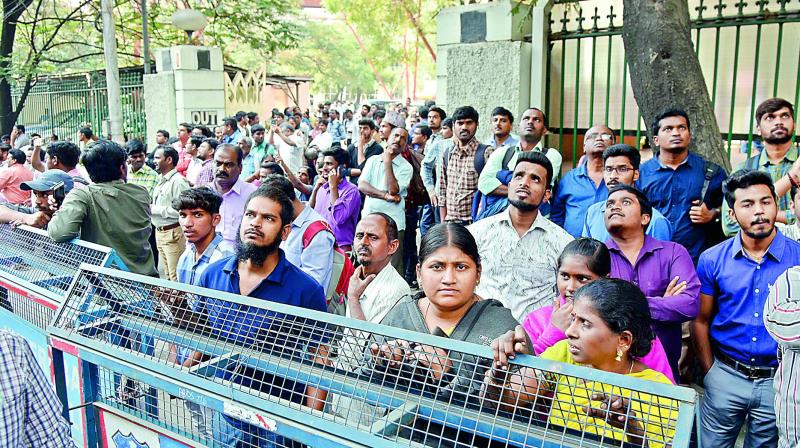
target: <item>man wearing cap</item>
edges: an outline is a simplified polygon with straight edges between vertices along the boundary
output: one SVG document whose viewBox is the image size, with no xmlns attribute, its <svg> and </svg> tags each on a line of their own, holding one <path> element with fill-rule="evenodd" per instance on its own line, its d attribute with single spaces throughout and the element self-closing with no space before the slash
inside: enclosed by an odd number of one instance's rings
<svg viewBox="0 0 800 448">
<path fill-rule="evenodd" d="M 72 177 L 64 171 L 54 169 L 46 171 L 40 175 L 37 179 L 25 182 L 20 185 L 21 191 L 34 191 L 35 199 L 33 207 L 4 203 L 0 209 L 0 223 L 7 223 L 11 222 L 40 228 L 44 228 L 63 200 L 65 195 L 73 189 L 74 185 Z"/>
<path fill-rule="evenodd" d="M 388 111 L 382 121 L 380 122 L 378 135 L 381 137 L 381 146 L 385 148 L 389 140 L 389 137 L 393 129 L 400 127 L 405 129 L 405 123 L 402 117 L 398 112 L 392 111 Z"/>
<path fill-rule="evenodd" d="M 167 146 L 160 146 L 156 148 L 153 158 L 156 170 L 159 174 L 159 180 L 153 192 L 151 206 L 150 204 L 152 222 L 156 229 L 155 238 L 158 252 L 159 264 L 163 270 L 167 279 L 173 281 L 177 281 L 177 267 L 179 259 L 186 246 L 186 241 L 182 230 L 179 224 L 179 213 L 172 206 L 173 201 L 179 197 L 182 192 L 190 188 L 188 181 L 175 169 L 179 159 L 178 153 L 174 148 Z"/>
</svg>

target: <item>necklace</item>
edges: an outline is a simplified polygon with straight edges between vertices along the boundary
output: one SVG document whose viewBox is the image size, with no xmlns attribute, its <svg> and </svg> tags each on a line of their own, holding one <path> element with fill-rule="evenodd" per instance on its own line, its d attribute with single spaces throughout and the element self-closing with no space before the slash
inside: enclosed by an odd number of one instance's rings
<svg viewBox="0 0 800 448">
<path fill-rule="evenodd" d="M 746 249 L 742 245 L 742 249 L 746 256 L 757 263 L 761 263 L 764 257 L 764 253 L 759 257 L 757 257 L 751 253 Z"/>
<path fill-rule="evenodd" d="M 631 363 L 631 367 L 630 367 L 628 375 L 631 375 L 635 364 L 635 362 L 632 358 Z"/>
</svg>

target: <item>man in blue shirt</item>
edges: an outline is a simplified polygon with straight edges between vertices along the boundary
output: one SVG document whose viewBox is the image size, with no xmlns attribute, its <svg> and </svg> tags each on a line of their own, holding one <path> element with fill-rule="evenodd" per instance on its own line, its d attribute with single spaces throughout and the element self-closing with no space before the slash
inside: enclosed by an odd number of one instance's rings
<svg viewBox="0 0 800 448">
<path fill-rule="evenodd" d="M 704 380 L 705 394 L 701 410 L 702 445 L 717 448 L 733 447 L 745 420 L 748 424 L 744 447 L 777 447 L 777 434 L 774 401 L 773 379 L 777 365 L 777 345 L 764 326 L 762 315 L 771 284 L 787 269 L 800 264 L 800 244 L 787 238 L 776 229 L 777 197 L 770 175 L 764 172 L 740 170 L 731 175 L 724 185 L 725 199 L 740 230 L 734 237 L 706 251 L 699 257 L 698 274 L 701 284 L 700 311 L 693 325 L 693 336 L 700 366 L 706 373 Z"/>
<path fill-rule="evenodd" d="M 242 135 L 241 131 L 239 130 L 237 122 L 235 118 L 226 118 L 223 122 L 224 131 L 221 143 L 227 143 L 237 145 Z"/>
<path fill-rule="evenodd" d="M 279 245 L 289 234 L 293 217 L 293 203 L 279 188 L 263 187 L 251 194 L 245 206 L 245 210 L 237 240 L 236 255 L 228 257 L 210 265 L 200 277 L 199 286 L 268 301 L 324 312 L 327 308 L 322 286 L 287 260 Z M 325 331 L 313 321 L 294 315 L 279 314 L 260 308 L 207 297 L 199 297 L 197 306 L 199 314 L 207 316 L 207 326 L 213 334 L 242 346 L 244 350 L 255 350 L 265 352 L 263 356 L 305 358 L 307 352 L 314 362 L 325 363 L 317 354 L 326 351 L 319 344 Z M 226 380 L 320 410 L 323 408 L 326 394 L 313 387 L 271 375 L 253 368 L 236 364 L 225 370 L 218 371 L 217 375 Z M 214 440 L 226 447 L 243 446 L 263 447 L 284 446 L 280 437 L 262 428 L 216 413 L 214 417 Z"/>
<path fill-rule="evenodd" d="M 558 184 L 552 204 L 550 219 L 563 228 L 574 237 L 580 237 L 583 227 L 584 219 L 590 206 L 607 198 L 608 192 L 603 176 L 603 152 L 610 146 L 614 144 L 614 135 L 610 128 L 604 125 L 596 125 L 589 129 L 584 136 L 584 150 L 587 162 L 568 172 Z"/>
<path fill-rule="evenodd" d="M 640 155 L 636 148 L 625 144 L 618 144 L 610 147 L 603 152 L 604 167 L 603 176 L 607 188 L 612 189 L 619 185 L 634 186 L 639 177 Z M 604 242 L 608 240 L 610 236 L 604 221 L 604 213 L 606 206 L 606 199 L 592 205 L 587 212 L 582 233 L 582 237 L 590 237 Z M 659 240 L 666 241 L 671 241 L 672 230 L 669 221 L 657 210 L 653 207 L 650 221 L 646 229 L 645 234 Z"/>
<path fill-rule="evenodd" d="M 339 146 L 343 147 L 344 142 L 347 138 L 345 128 L 342 122 L 339 118 L 339 112 L 334 109 L 330 109 L 330 120 L 329 131 L 331 135 L 332 143 L 334 145 L 339 144 Z"/>
<path fill-rule="evenodd" d="M 177 262 L 177 280 L 182 283 L 198 286 L 201 275 L 210 264 L 234 254 L 233 248 L 228 247 L 221 235 L 215 232 L 215 228 L 221 219 L 220 210 L 222 199 L 218 194 L 207 188 L 196 188 L 183 191 L 173 202 L 172 206 L 179 214 L 179 223 L 187 241 L 187 247 Z M 204 407 L 191 401 L 183 401 L 200 433 L 212 438 L 211 425 L 211 413 Z M 177 364 L 190 368 L 201 361 L 203 354 L 184 347 L 173 345 L 171 355 Z M 171 304 L 177 319 L 181 319 L 181 311 L 195 308 L 195 299 L 185 300 L 179 298 L 176 302 Z"/>
<path fill-rule="evenodd" d="M 659 149 L 657 156 L 641 165 L 640 173 L 640 187 L 651 202 L 652 206 L 662 212 L 672 224 L 672 241 L 684 245 L 696 263 L 701 251 L 714 243 L 707 237 L 716 232 L 721 234 L 720 211 L 722 200 L 722 183 L 726 176 L 724 170 L 700 156 L 689 151 L 691 140 L 690 123 L 687 113 L 678 109 L 670 109 L 660 114 L 654 119 L 652 127 L 653 142 Z"/>
</svg>

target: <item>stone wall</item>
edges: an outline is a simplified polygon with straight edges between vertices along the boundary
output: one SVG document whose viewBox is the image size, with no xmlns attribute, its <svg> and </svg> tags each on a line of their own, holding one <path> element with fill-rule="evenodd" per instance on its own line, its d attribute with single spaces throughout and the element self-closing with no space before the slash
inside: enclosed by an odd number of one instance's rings
<svg viewBox="0 0 800 448">
<path fill-rule="evenodd" d="M 480 140 L 491 134 L 491 111 L 498 106 L 507 107 L 514 115 L 516 123 L 524 109 L 528 107 L 530 93 L 530 75 L 527 70 L 530 66 L 530 44 L 518 41 L 498 41 L 448 46 L 446 72 L 447 81 L 443 99 L 449 113 L 462 105 L 470 105 L 476 108 L 480 116 L 480 126 L 477 134 Z"/>
<path fill-rule="evenodd" d="M 437 17 L 437 101 L 449 114 L 459 106 L 470 105 L 477 109 L 480 115 L 479 140 L 491 135 L 491 110 L 498 106 L 506 107 L 515 115 L 515 121 L 529 105 L 531 94 L 531 44 L 523 40 L 531 29 L 531 23 L 526 14 L 527 9 L 523 7 L 515 11 L 514 4 L 508 0 L 500 0 L 495 2 L 455 6 L 442 10 Z"/>
</svg>

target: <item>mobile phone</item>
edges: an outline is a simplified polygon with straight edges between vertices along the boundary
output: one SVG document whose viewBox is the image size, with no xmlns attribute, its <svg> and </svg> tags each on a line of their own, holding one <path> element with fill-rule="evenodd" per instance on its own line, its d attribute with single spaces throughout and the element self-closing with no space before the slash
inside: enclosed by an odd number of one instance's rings
<svg viewBox="0 0 800 448">
<path fill-rule="evenodd" d="M 61 206 L 64 200 L 66 194 L 64 182 L 60 182 L 54 185 L 52 190 L 53 192 L 53 196 L 59 208 Z"/>
</svg>

